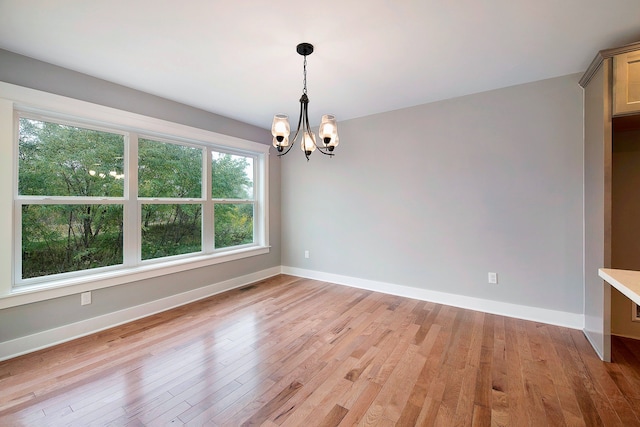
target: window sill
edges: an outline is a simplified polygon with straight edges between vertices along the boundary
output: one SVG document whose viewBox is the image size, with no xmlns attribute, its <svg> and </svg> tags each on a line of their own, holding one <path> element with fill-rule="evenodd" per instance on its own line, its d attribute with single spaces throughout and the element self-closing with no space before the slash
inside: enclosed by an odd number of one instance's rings
<svg viewBox="0 0 640 427">
<path fill-rule="evenodd" d="M 30 285 L 25 285 L 13 288 L 9 294 L 0 295 L 0 309 L 56 298 L 133 282 L 179 272 L 269 253 L 270 246 L 248 247 L 213 255 L 204 255 L 144 265 L 132 268 L 127 268 L 101 273 Z"/>
</svg>

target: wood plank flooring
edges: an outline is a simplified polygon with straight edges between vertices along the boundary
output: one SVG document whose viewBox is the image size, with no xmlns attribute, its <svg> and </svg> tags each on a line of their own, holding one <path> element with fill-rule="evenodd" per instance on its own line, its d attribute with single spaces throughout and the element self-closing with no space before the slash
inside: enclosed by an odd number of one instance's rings
<svg viewBox="0 0 640 427">
<path fill-rule="evenodd" d="M 283 275 L 80 339 L 0 363 L 0 425 L 154 426 L 158 425 L 221 426 L 432 426 L 474 425 L 479 426 L 640 426 L 640 342 L 613 337 L 613 363 L 602 363 L 580 331 L 472 311 Z"/>
</svg>

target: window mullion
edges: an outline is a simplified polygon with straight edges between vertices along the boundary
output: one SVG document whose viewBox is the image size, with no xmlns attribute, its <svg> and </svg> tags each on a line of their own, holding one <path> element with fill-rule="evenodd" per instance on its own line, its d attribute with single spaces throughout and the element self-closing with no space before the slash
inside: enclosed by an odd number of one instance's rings
<svg viewBox="0 0 640 427">
<path fill-rule="evenodd" d="M 140 261 L 140 235 L 141 231 L 140 226 L 140 204 L 138 201 L 138 134 L 131 132 L 125 139 L 125 168 L 126 172 L 124 194 L 125 199 L 124 203 L 123 232 L 123 264 L 128 267 L 137 265 Z"/>
<path fill-rule="evenodd" d="M 11 171 L 11 181 L 8 180 L 6 175 L 2 174 L 3 179 L 0 185 L 0 212 L 11 212 L 3 205 L 11 202 L 13 207 L 12 220 L 12 231 L 0 227 L 0 241 L 12 241 L 13 256 L 7 256 L 2 252 L 4 248 L 0 249 L 0 254 L 5 255 L 0 263 L 4 266 L 0 270 L 6 273 L 12 272 L 10 277 L 0 275 L 0 282 L 9 287 L 22 280 L 22 204 L 16 201 L 19 194 L 18 185 L 19 157 L 19 113 L 13 109 L 13 103 L 3 98 L 0 102 L 0 140 L 11 144 L 3 144 L 11 155 L 3 157 L 0 161 L 2 171 L 6 172 Z M 0 293 L 8 293 L 6 289 L 0 283 Z M 13 267 L 11 270 L 5 267 Z M 10 279 L 9 283 L 5 279 Z"/>
<path fill-rule="evenodd" d="M 256 241 L 259 245 L 269 245 L 269 193 L 268 189 L 269 171 L 269 159 L 268 155 L 260 154 L 256 171 L 257 185 L 254 184 L 254 197 L 256 202 L 254 206 L 254 212 L 257 219 L 255 223 L 255 231 L 258 238 Z"/>
<path fill-rule="evenodd" d="M 261 188 L 262 182 L 260 178 L 260 169 L 262 166 L 262 158 L 259 156 L 255 156 L 253 162 L 253 175 L 254 179 L 252 191 L 253 220 L 253 236 L 254 238 L 253 242 L 256 244 L 262 245 L 264 240 L 262 236 L 261 217 L 258 209 L 260 201 L 259 195 L 261 192 Z"/>
<path fill-rule="evenodd" d="M 22 283 L 22 203 L 16 200 L 14 204 L 14 238 L 16 243 L 14 245 L 14 270 L 12 279 L 12 283 Z"/>
<path fill-rule="evenodd" d="M 203 172 L 202 187 L 204 203 L 203 202 L 202 225 L 202 238 L 203 252 L 210 253 L 214 251 L 214 210 L 212 198 L 212 164 L 211 160 L 212 156 L 212 149 L 207 147 L 205 155 L 203 158 Z"/>
</svg>

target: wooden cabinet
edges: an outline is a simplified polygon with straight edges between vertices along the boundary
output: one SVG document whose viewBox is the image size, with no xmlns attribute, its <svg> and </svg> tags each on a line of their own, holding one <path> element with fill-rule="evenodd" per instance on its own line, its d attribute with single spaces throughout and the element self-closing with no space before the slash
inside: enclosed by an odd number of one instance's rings
<svg viewBox="0 0 640 427">
<path fill-rule="evenodd" d="M 613 87 L 613 116 L 635 113 L 640 113 L 640 50 L 615 55 L 613 59 L 613 72 L 614 76 Z"/>
<path fill-rule="evenodd" d="M 611 286 L 602 280 L 597 273 L 599 268 L 616 268 L 616 260 L 612 260 L 612 252 L 616 252 L 620 243 L 615 241 L 612 231 L 612 219 L 620 207 L 613 204 L 613 165 L 614 143 L 620 140 L 621 134 L 635 129 L 640 111 L 640 42 L 628 45 L 599 51 L 580 81 L 580 85 L 584 88 L 584 281 L 584 294 L 585 334 L 601 358 L 606 361 L 611 361 L 610 346 L 611 322 Z"/>
</svg>

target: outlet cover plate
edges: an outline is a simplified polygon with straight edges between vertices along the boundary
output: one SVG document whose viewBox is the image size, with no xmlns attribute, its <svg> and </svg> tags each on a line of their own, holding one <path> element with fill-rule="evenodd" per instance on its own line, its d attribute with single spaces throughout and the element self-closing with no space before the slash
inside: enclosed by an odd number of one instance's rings
<svg viewBox="0 0 640 427">
<path fill-rule="evenodd" d="M 493 272 L 489 272 L 488 275 L 488 283 L 493 284 L 497 284 L 498 282 L 497 273 Z"/>
<path fill-rule="evenodd" d="M 91 292 L 83 292 L 85 293 L 81 293 L 81 305 L 87 305 L 91 304 Z"/>
</svg>

